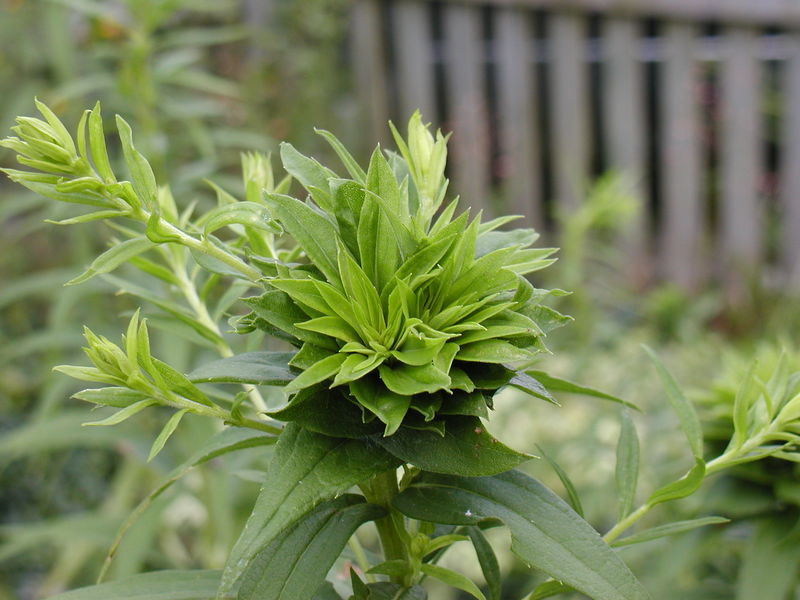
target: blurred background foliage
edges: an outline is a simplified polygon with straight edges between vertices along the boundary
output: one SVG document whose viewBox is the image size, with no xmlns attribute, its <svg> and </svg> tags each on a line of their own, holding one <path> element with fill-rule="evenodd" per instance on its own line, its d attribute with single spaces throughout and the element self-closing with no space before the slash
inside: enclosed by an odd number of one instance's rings
<svg viewBox="0 0 800 600">
<path fill-rule="evenodd" d="M 276 140 L 289 139 L 308 153 L 326 154 L 312 127 L 331 129 L 350 145 L 361 135 L 346 60 L 349 0 L 284 0 L 268 3 L 240 0 L 0 0 L 0 128 L 5 136 L 16 114 L 32 114 L 34 95 L 46 101 L 72 127 L 83 109 L 100 99 L 106 115 L 121 114 L 133 125 L 138 147 L 150 158 L 159 181 L 169 181 L 180 206 L 214 201 L 206 177 L 239 194 L 241 151 L 271 151 Z M 146 463 L 149 444 L 166 416 L 138 417 L 121 428 L 80 428 L 89 417 L 86 408 L 68 397 L 78 389 L 68 378 L 50 372 L 53 364 L 82 364 L 81 324 L 115 340 L 137 303 L 101 277 L 79 286 L 63 288 L 104 246 L 111 232 L 87 225 L 62 229 L 42 221 L 69 216 L 64 209 L 1 178 L 0 191 L 0 600 L 34 600 L 93 580 L 120 525 L 135 506 L 215 430 L 211 423 L 190 417 L 156 461 Z M 734 306 L 713 289 L 692 295 L 668 283 L 645 291 L 631 287 L 618 267 L 620 248 L 614 241 L 641 206 L 623 177 L 610 173 L 593 184 L 581 209 L 560 217 L 563 251 L 544 285 L 571 290 L 558 307 L 576 318 L 574 324 L 553 334 L 546 368 L 626 398 L 643 408 L 634 418 L 643 444 L 643 490 L 650 490 L 684 470 L 687 459 L 678 429 L 640 344 L 653 345 L 705 413 L 709 445 L 715 444 L 717 417 L 729 407 L 732 384 L 755 355 L 769 366 L 798 333 L 798 312 L 791 296 L 753 283 Z M 703 495 L 662 508 L 676 518 L 719 514 L 741 518 L 732 525 L 694 532 L 622 551 L 656 598 L 743 598 L 763 580 L 765 548 L 772 549 L 770 564 L 787 578 L 776 594 L 793 589 L 800 553 L 786 534 L 795 530 L 800 502 L 795 468 L 767 461 L 716 480 Z M 220 567 L 256 493 L 265 452 L 249 450 L 193 470 L 146 511 L 120 547 L 109 576 L 115 577 L 156 568 Z M 510 391 L 498 406 L 493 428 L 518 448 L 536 453 L 538 444 L 569 474 L 581 496 L 588 519 L 602 531 L 615 523 L 614 450 L 620 426 L 617 407 L 564 396 L 562 408 L 534 404 Z M 187 369 L 199 361 L 195 345 L 171 331 L 156 331 L 153 346 L 177 368 Z M 534 586 L 527 571 L 505 552 L 506 597 L 517 599 Z M 561 482 L 545 461 L 533 461 L 526 469 L 562 492 Z M 480 579 L 474 557 L 454 551 L 446 560 Z M 10 167 L 10 153 L 0 150 L 0 163 Z M 229 335 L 231 347 L 242 352 L 241 341 Z M 434 591 L 432 597 L 446 599 L 446 591 Z M 501 532 L 490 533 L 507 547 Z M 798 363 L 796 347 L 789 359 Z"/>
</svg>

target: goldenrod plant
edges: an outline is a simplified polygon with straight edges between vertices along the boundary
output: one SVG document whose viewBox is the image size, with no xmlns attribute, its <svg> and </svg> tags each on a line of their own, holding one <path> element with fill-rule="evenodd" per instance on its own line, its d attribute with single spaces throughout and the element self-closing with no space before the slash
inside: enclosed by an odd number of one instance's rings
<svg viewBox="0 0 800 600">
<path fill-rule="evenodd" d="M 632 422 L 625 419 L 618 453 L 619 523 L 602 537 L 583 517 L 565 472 L 557 470 L 570 491 L 571 506 L 538 481 L 515 468 L 532 457 L 507 447 L 486 429 L 498 392 L 509 386 L 537 400 L 555 404 L 554 392 L 577 392 L 630 405 L 608 394 L 555 377 L 536 367 L 548 332 L 570 320 L 544 303 L 563 291 L 538 289 L 525 277 L 552 264 L 554 249 L 533 247 L 539 236 L 530 229 L 503 229 L 514 217 L 485 221 L 450 197 L 446 177 L 447 137 L 430 131 L 418 113 L 411 117 L 405 137 L 392 127 L 398 153 L 376 149 L 365 169 L 329 131 L 318 131 L 343 163 L 339 173 L 283 143 L 279 154 L 287 176 L 277 178 L 266 155 L 245 155 L 242 199 L 212 182 L 219 204 L 207 212 L 177 201 L 134 145 L 131 127 L 119 116 L 115 122 L 130 178 L 122 178 L 109 161 L 99 105 L 84 113 L 74 138 L 47 105 L 36 103 L 44 119 L 20 117 L 13 136 L 2 141 L 28 170 L 4 169 L 9 178 L 46 197 L 84 207 L 85 211 L 60 223 L 108 222 L 117 235 L 114 244 L 68 284 L 74 285 L 103 275 L 173 318 L 175 325 L 223 357 L 184 373 L 152 353 L 146 318 L 135 312 L 120 343 L 86 330 L 86 354 L 92 366 L 59 366 L 57 370 L 95 385 L 75 397 L 115 411 L 87 425 L 106 426 L 122 423 L 155 405 L 174 411 L 150 447 L 150 459 L 158 456 L 188 413 L 210 418 L 227 426 L 144 500 L 134 519 L 190 466 L 246 448 L 276 446 L 257 500 L 221 571 L 159 571 L 64 593 L 59 600 L 102 598 L 288 600 L 426 598 L 424 580 L 431 577 L 480 599 L 500 600 L 502 583 L 496 557 L 482 530 L 502 525 L 510 529 L 513 551 L 527 564 L 549 577 L 529 598 L 543 598 L 573 589 L 600 600 L 641 600 L 650 596 L 613 548 L 725 520 L 711 516 L 620 536 L 656 505 L 692 494 L 709 474 L 763 455 L 792 457 L 794 418 L 781 419 L 766 438 L 741 427 L 750 402 L 734 411 L 735 434 L 730 449 L 707 463 L 697 413 L 664 367 L 653 357 L 691 448 L 694 463 L 686 476 L 655 491 L 635 510 L 639 447 Z M 448 547 L 461 541 L 473 544 L 487 583 L 485 592 L 463 574 L 437 564 Z M 181 292 L 183 304 L 167 301 L 110 275 L 125 262 Z M 264 332 L 284 344 L 283 349 L 233 354 L 219 322 L 227 314 L 235 331 L 260 341 Z M 367 554 L 354 534 L 366 522 L 374 522 L 383 553 Z M 348 543 L 353 557 L 349 583 L 326 578 Z M 260 393 L 269 387 L 280 390 L 272 400 Z M 241 296 L 245 314 L 232 308 Z M 293 195 L 292 179 L 303 191 Z"/>
</svg>

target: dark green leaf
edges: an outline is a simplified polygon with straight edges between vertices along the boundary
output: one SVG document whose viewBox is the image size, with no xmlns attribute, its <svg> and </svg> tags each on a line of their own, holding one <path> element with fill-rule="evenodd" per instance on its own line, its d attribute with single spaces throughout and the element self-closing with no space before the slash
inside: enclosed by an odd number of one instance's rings
<svg viewBox="0 0 800 600">
<path fill-rule="evenodd" d="M 228 557 L 220 588 L 221 593 L 229 592 L 257 554 L 271 543 L 285 528 L 322 501 L 329 499 L 372 476 L 396 467 L 399 463 L 393 456 L 364 441 L 332 438 L 313 433 L 293 424 L 288 424 L 281 435 L 273 459 L 268 468 L 265 479 L 269 483 L 263 487 L 242 533 Z"/>
<path fill-rule="evenodd" d="M 387 512 L 383 508 L 366 503 L 361 496 L 346 494 L 334 500 L 323 502 L 302 517 L 258 553 L 242 576 L 242 581 L 237 600 L 298 600 L 311 599 L 351 536 L 362 523 L 382 517 Z"/>
<path fill-rule="evenodd" d="M 383 428 L 376 419 L 368 424 L 363 422 L 361 409 L 345 397 L 339 389 L 330 390 L 313 387 L 298 393 L 287 406 L 267 414 L 280 421 L 295 422 L 306 429 L 328 436 L 359 439 L 369 435 L 379 433 Z"/>
<path fill-rule="evenodd" d="M 402 427 L 392 436 L 377 439 L 378 443 L 395 456 L 426 471 L 471 476 L 489 475 L 512 469 L 531 457 L 508 448 L 488 433 L 478 418 L 455 416 L 447 419 L 444 437 L 432 431 L 422 431 Z"/>
<path fill-rule="evenodd" d="M 475 549 L 488 589 L 489 600 L 501 600 L 502 594 L 502 578 L 497 558 L 492 547 L 479 527 L 474 526 L 470 526 L 465 529 Z"/>
<path fill-rule="evenodd" d="M 796 517 L 783 518 L 773 517 L 763 520 L 758 525 L 754 535 L 750 536 L 745 550 L 737 583 L 736 600 L 783 600 L 790 596 L 792 589 L 796 587 L 798 568 L 800 564 L 800 554 L 797 550 L 798 538 Z"/>
<path fill-rule="evenodd" d="M 584 513 L 577 490 L 569 477 L 562 467 L 543 450 L 538 444 L 536 449 L 541 453 L 543 458 L 547 461 L 556 473 L 564 487 L 568 497 L 570 506 L 579 516 L 584 517 Z"/>
<path fill-rule="evenodd" d="M 597 600 L 645 600 L 649 595 L 614 551 L 605 544 L 597 532 L 558 497 L 536 480 L 516 471 L 510 471 L 493 476 L 470 478 L 425 474 L 394 499 L 394 507 L 412 518 L 444 524 L 473 525 L 485 519 L 501 519 L 511 531 L 513 551 L 525 562 Z"/>
<path fill-rule="evenodd" d="M 635 410 L 639 411 L 640 409 L 634 405 L 618 397 L 607 393 L 600 390 L 557 377 L 540 370 L 527 370 L 525 372 L 533 377 L 546 387 L 549 391 L 571 393 L 608 400 L 624 405 Z"/>
<path fill-rule="evenodd" d="M 295 354 L 287 352 L 249 352 L 227 358 L 220 359 L 204 365 L 190 372 L 187 376 L 190 381 L 197 383 L 244 383 L 281 386 L 285 385 L 294 379 L 295 375 L 289 371 L 288 364 Z"/>
<path fill-rule="evenodd" d="M 338 351 L 338 346 L 332 338 L 314 332 L 301 329 L 296 326 L 297 323 L 307 320 L 308 316 L 292 301 L 288 294 L 278 290 L 270 290 L 259 296 L 244 298 L 243 300 L 253 311 L 256 316 L 264 320 L 268 324 L 281 331 L 285 332 L 294 338 L 320 346 L 334 351 Z"/>
<path fill-rule="evenodd" d="M 423 563 L 420 568 L 423 573 L 434 578 L 438 579 L 448 585 L 466 592 L 479 600 L 486 600 L 485 596 L 475 584 L 465 576 L 450 569 L 433 564 Z"/>
</svg>

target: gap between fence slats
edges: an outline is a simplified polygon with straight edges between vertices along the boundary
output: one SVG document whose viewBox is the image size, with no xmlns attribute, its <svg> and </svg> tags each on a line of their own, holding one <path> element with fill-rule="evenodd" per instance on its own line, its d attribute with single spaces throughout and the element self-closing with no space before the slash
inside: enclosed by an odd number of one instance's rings
<svg viewBox="0 0 800 600">
<path fill-rule="evenodd" d="M 486 101 L 484 97 L 484 66 L 481 13 L 479 8 L 459 5 L 447 5 L 444 10 L 447 98 L 449 127 L 453 132 L 450 150 L 453 160 L 453 191 L 463 198 L 462 206 L 471 206 L 474 210 L 483 209 L 491 213 L 489 198 L 489 144 Z"/>
<path fill-rule="evenodd" d="M 357 0 L 354 5 L 352 15 L 352 55 L 359 105 L 359 113 L 367 123 L 369 135 L 367 144 L 371 145 L 378 141 L 384 146 L 388 140 L 389 103 L 388 98 L 389 82 L 386 69 L 385 50 L 383 42 L 381 6 L 378 0 Z M 365 147 L 363 151 L 369 151 L 371 147 Z"/>
<path fill-rule="evenodd" d="M 757 42 L 756 32 L 750 28 L 733 28 L 725 32 L 726 55 L 721 70 L 722 125 L 721 130 L 721 189 L 723 201 L 719 206 L 720 220 L 719 242 L 722 272 L 730 293 L 737 294 L 743 292 L 739 289 L 752 274 L 753 267 L 759 266 L 762 252 L 762 222 L 758 200 L 758 183 L 762 172 L 759 97 L 760 81 L 758 64 L 755 58 Z"/>
<path fill-rule="evenodd" d="M 420 0 L 404 0 L 393 5 L 393 14 L 395 21 L 393 29 L 395 37 L 399 108 L 400 112 L 399 119 L 400 124 L 404 124 L 414 110 L 419 109 L 425 121 L 439 123 L 436 110 L 433 62 L 434 51 L 430 21 L 429 2 Z"/>
<path fill-rule="evenodd" d="M 639 209 L 622 235 L 621 246 L 625 256 L 627 274 L 637 285 L 643 285 L 651 279 L 651 262 L 647 245 L 649 225 L 647 186 L 645 180 L 645 123 L 644 102 L 645 92 L 642 65 L 638 58 L 638 47 L 640 42 L 639 23 L 630 19 L 616 18 L 608 21 L 605 28 L 606 58 L 604 78 L 602 83 L 609 163 L 611 169 L 623 175 L 640 203 Z"/>
<path fill-rule="evenodd" d="M 794 32 L 790 37 L 791 54 L 786 63 L 783 81 L 784 102 L 783 153 L 781 164 L 781 251 L 780 256 L 783 269 L 795 291 L 800 290 L 800 34 Z"/>
<path fill-rule="evenodd" d="M 693 58 L 695 38 L 695 31 L 692 25 L 673 23 L 665 26 L 665 61 L 663 65 L 659 93 L 664 103 L 662 113 L 663 117 L 661 158 L 662 184 L 662 239 L 660 255 L 664 276 L 687 289 L 696 288 L 705 273 L 700 269 L 703 258 L 700 240 L 703 228 L 704 216 L 700 199 L 700 151 L 698 125 L 698 106 L 694 96 L 696 68 Z"/>
<path fill-rule="evenodd" d="M 550 61 L 549 77 L 552 96 L 552 126 L 554 178 L 556 214 L 566 215 L 579 206 L 588 182 L 588 166 L 589 160 L 588 93 L 587 70 L 585 60 L 585 20 L 582 15 L 570 13 L 553 13 L 549 21 Z"/>
<path fill-rule="evenodd" d="M 537 113 L 536 88 L 532 58 L 534 50 L 530 12 L 507 7 L 496 12 L 495 33 L 497 56 L 498 116 L 501 150 L 501 169 L 508 212 L 525 216 L 519 224 L 541 230 L 544 222 L 543 215 L 538 138 L 535 117 Z"/>
</svg>

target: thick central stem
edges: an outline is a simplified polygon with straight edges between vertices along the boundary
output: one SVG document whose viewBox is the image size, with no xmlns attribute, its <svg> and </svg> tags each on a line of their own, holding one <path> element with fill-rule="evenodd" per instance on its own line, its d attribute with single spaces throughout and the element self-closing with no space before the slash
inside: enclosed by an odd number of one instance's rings
<svg viewBox="0 0 800 600">
<path fill-rule="evenodd" d="M 360 486 L 365 496 L 369 502 L 383 507 L 390 513 L 375 522 L 383 550 L 385 560 L 407 560 L 408 556 L 401 529 L 402 518 L 392 507 L 392 499 L 399 493 L 396 470 L 389 470 L 377 476 L 368 483 Z M 403 577 L 391 577 L 393 582 L 403 584 Z"/>
</svg>

